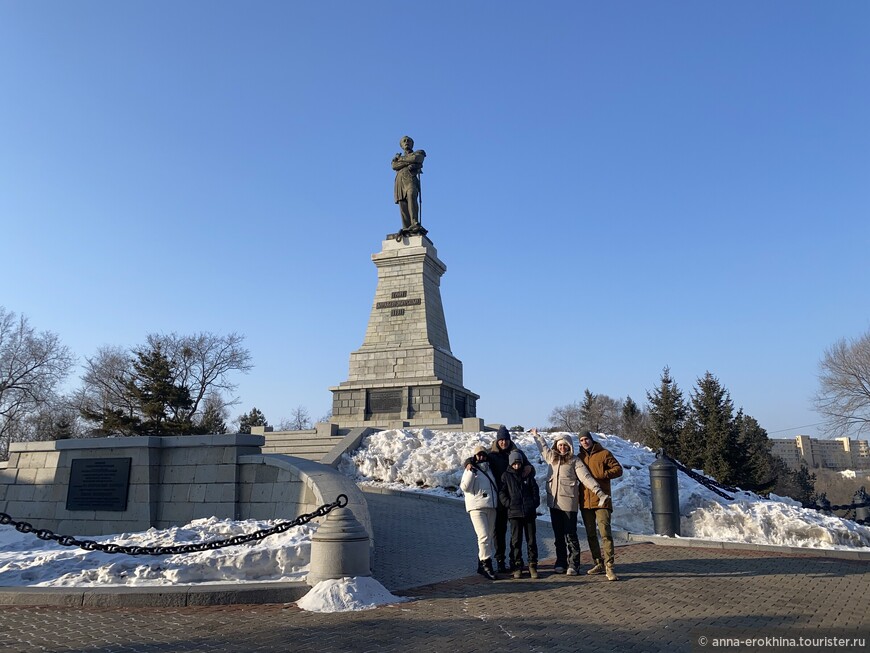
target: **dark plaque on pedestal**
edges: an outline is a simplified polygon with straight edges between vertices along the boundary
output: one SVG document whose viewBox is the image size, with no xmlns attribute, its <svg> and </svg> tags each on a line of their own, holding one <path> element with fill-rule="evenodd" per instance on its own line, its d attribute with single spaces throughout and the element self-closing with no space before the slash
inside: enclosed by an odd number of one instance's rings
<svg viewBox="0 0 870 653">
<path fill-rule="evenodd" d="M 389 390 L 368 390 L 368 401 L 367 412 L 371 414 L 385 414 L 400 413 L 402 406 L 402 391 L 399 389 Z"/>
<path fill-rule="evenodd" d="M 95 510 L 122 512 L 127 510 L 131 458 L 118 458 L 76 459 L 71 462 L 71 467 L 66 508 L 70 511 Z"/>
</svg>

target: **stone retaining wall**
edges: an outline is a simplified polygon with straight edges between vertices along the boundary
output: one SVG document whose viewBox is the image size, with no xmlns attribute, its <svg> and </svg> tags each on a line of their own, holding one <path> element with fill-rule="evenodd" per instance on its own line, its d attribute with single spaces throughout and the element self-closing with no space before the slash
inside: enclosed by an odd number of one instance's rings
<svg viewBox="0 0 870 653">
<path fill-rule="evenodd" d="M 187 524 L 191 519 L 213 517 L 235 519 L 290 519 L 333 501 L 340 494 L 348 495 L 350 508 L 371 534 L 371 526 L 364 497 L 352 481 L 329 467 L 299 458 L 275 454 L 262 455 L 263 435 L 228 435 L 110 438 L 13 443 L 8 463 L 0 463 L 0 510 L 18 521 L 27 521 L 35 527 L 71 535 L 96 535 L 138 531 Z M 131 460 L 126 510 L 67 510 L 67 501 L 73 460 L 127 460 Z"/>
</svg>

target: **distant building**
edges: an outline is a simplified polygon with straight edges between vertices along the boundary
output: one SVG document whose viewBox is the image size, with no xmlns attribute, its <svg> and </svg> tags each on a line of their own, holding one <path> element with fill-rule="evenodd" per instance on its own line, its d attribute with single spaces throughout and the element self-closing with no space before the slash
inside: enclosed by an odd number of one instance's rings
<svg viewBox="0 0 870 653">
<path fill-rule="evenodd" d="M 799 469 L 801 462 L 811 469 L 818 468 L 830 469 L 835 471 L 852 470 L 863 470 L 870 469 L 870 443 L 866 440 L 854 440 L 844 437 L 827 440 L 818 439 L 803 435 L 799 435 L 792 439 L 769 439 L 772 444 L 771 453 L 781 458 L 790 468 Z"/>
</svg>

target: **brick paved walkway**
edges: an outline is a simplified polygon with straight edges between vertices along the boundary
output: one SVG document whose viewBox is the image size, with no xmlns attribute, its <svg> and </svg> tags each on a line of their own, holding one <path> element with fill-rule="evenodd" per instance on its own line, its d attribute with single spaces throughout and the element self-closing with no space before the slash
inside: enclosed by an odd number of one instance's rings
<svg viewBox="0 0 870 653">
<path fill-rule="evenodd" d="M 356 613 L 323 614 L 307 613 L 290 604 L 173 608 L 100 608 L 0 607 L 0 653 L 68 653 L 90 651 L 95 653 L 349 651 L 418 651 L 456 653 L 467 651 L 689 651 L 699 635 L 759 637 L 778 633 L 851 635 L 854 628 L 870 629 L 867 614 L 870 603 L 870 562 L 753 551 L 636 544 L 616 549 L 620 582 L 612 583 L 600 576 L 572 578 L 545 573 L 540 581 L 503 579 L 493 583 L 471 573 L 476 563 L 475 537 L 462 503 L 367 493 L 376 539 L 373 576 L 395 593 L 413 597 L 413 601 Z M 539 542 L 542 560 L 552 561 L 552 531 L 539 521 Z"/>
<path fill-rule="evenodd" d="M 637 544 L 618 549 L 620 581 L 613 584 L 600 577 L 547 576 L 535 582 L 528 579 L 490 582 L 477 576 L 444 582 L 403 592 L 416 598 L 412 602 L 355 613 L 323 614 L 307 613 L 291 605 L 240 606 L 167 609 L 0 608 L 0 651 L 12 653 L 92 651 L 98 653 L 321 651 L 431 651 L 451 653 L 504 650 L 527 651 L 692 651 L 692 640 L 704 632 L 759 637 L 784 628 L 794 635 L 824 632 L 852 636 L 855 628 L 868 629 L 867 607 L 870 603 L 870 563 L 745 551 L 671 547 Z"/>
</svg>

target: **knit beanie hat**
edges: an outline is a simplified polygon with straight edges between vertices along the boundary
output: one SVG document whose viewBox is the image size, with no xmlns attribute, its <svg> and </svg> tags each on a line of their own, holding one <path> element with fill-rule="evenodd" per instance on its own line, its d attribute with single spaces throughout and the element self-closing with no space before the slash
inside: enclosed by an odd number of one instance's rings
<svg viewBox="0 0 870 653">
<path fill-rule="evenodd" d="M 511 439 L 510 433 L 505 426 L 501 425 L 497 432 L 496 440 L 505 440 L 510 441 Z"/>
<path fill-rule="evenodd" d="M 516 462 L 522 463 L 522 454 L 517 450 L 515 450 L 510 453 L 509 458 L 509 465 L 513 465 Z"/>
</svg>

